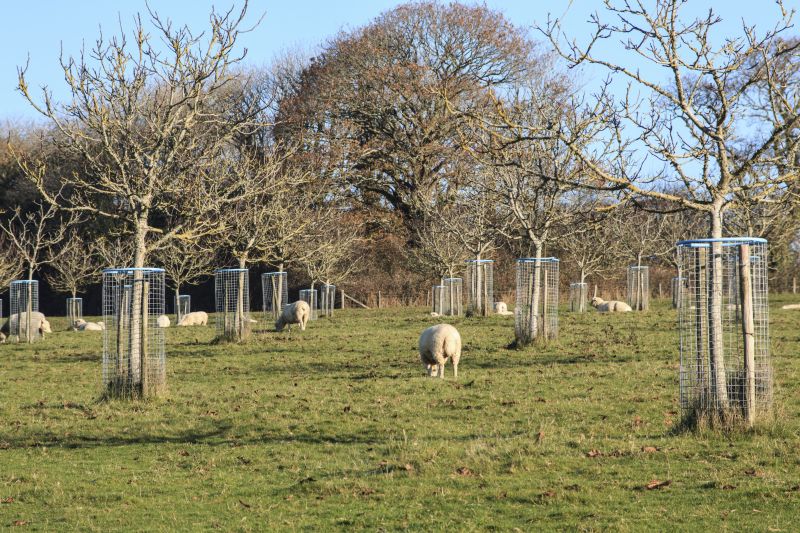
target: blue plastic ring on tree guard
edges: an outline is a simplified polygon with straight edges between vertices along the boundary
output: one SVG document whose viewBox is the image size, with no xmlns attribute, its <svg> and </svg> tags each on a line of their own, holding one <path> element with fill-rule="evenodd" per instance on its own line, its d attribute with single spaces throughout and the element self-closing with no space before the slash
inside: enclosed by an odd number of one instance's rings
<svg viewBox="0 0 800 533">
<path fill-rule="evenodd" d="M 533 263 L 537 262 L 550 263 L 558 263 L 559 259 L 552 257 L 547 257 L 543 258 L 521 258 L 517 259 L 517 263 Z"/>
<path fill-rule="evenodd" d="M 454 277 L 452 278 L 444 278 L 443 281 L 448 281 L 461 280 L 463 279 L 458 277 Z"/>
<path fill-rule="evenodd" d="M 729 237 L 725 238 L 710 238 L 683 240 L 678 242 L 677 246 L 683 247 L 706 248 L 715 243 L 720 243 L 724 246 L 734 246 L 742 244 L 768 244 L 767 240 L 763 238 L 753 237 Z"/>
<path fill-rule="evenodd" d="M 214 271 L 215 273 L 224 272 L 248 272 L 247 268 L 242 269 L 238 268 L 224 268 L 222 269 L 218 269 Z"/>
<path fill-rule="evenodd" d="M 495 260 L 483 259 L 478 260 L 476 259 L 471 259 L 469 260 L 465 260 L 465 263 L 493 263 L 494 261 Z"/>
</svg>

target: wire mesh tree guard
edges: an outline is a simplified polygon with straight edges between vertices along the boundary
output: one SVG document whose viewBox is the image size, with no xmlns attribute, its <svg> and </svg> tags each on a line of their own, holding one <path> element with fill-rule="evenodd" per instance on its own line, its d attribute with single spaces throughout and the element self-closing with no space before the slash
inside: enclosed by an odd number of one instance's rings
<svg viewBox="0 0 800 533">
<path fill-rule="evenodd" d="M 443 281 L 444 288 L 443 303 L 443 315 L 448 316 L 461 316 L 463 313 L 463 294 L 462 290 L 463 286 L 463 282 L 462 278 L 445 278 Z"/>
<path fill-rule="evenodd" d="M 74 329 L 77 328 L 77 321 L 83 319 L 83 302 L 82 298 L 70 298 L 72 297 L 66 299 L 66 314 L 68 322 L 70 328 Z"/>
<path fill-rule="evenodd" d="M 309 320 L 315 320 L 319 317 L 318 306 L 318 289 L 304 289 L 299 291 L 299 299 L 304 301 L 309 304 L 310 309 L 310 313 Z"/>
<path fill-rule="evenodd" d="M 680 276 L 676 277 L 673 277 L 671 281 L 671 286 L 672 308 L 675 309 L 680 309 L 687 297 L 687 288 L 686 278 Z"/>
<path fill-rule="evenodd" d="M 165 329 L 158 327 L 157 319 L 165 313 L 165 279 L 164 270 L 159 268 L 110 268 L 103 271 L 103 317 L 106 327 L 103 333 L 103 382 L 107 396 L 115 398 L 147 398 L 161 394 L 166 387 Z"/>
<path fill-rule="evenodd" d="M 493 312 L 494 306 L 493 281 L 493 260 L 478 259 L 466 260 L 466 268 L 465 279 L 467 290 L 467 314 L 471 316 L 487 316 Z"/>
<path fill-rule="evenodd" d="M 249 271 L 245 268 L 227 268 L 215 270 L 215 295 L 216 329 L 217 337 L 230 342 L 242 342 L 249 338 L 251 331 L 251 323 L 249 313 Z"/>
<path fill-rule="evenodd" d="M 432 287 L 432 313 L 439 316 L 443 315 L 444 311 L 444 301 L 445 289 L 444 285 L 436 285 Z"/>
<path fill-rule="evenodd" d="M 283 309 L 288 303 L 288 274 L 284 271 L 279 272 L 271 272 L 263 273 L 261 277 L 262 285 L 262 306 L 266 321 L 273 321 L 277 320 Z"/>
<path fill-rule="evenodd" d="M 182 318 L 182 317 L 191 312 L 191 295 L 185 295 L 175 294 L 175 303 L 176 325 Z"/>
<path fill-rule="evenodd" d="M 320 315 L 325 316 L 332 317 L 334 313 L 336 290 L 336 286 L 331 284 L 322 284 L 320 290 Z"/>
<path fill-rule="evenodd" d="M 24 341 L 30 343 L 41 337 L 40 322 L 33 314 L 38 312 L 39 296 L 39 285 L 38 280 L 15 280 L 10 283 L 10 296 L 9 333 L 10 337 L 18 342 Z"/>
<path fill-rule="evenodd" d="M 687 240 L 678 242 L 678 258 L 686 283 L 685 301 L 679 308 L 680 352 L 680 404 L 687 420 L 729 423 L 743 420 L 751 427 L 759 414 L 770 410 L 772 402 L 772 374 L 769 343 L 767 241 L 760 238 L 741 237 L 732 238 Z"/>
<path fill-rule="evenodd" d="M 555 339 L 558 334 L 559 274 L 559 260 L 551 257 L 545 258 L 522 258 L 517 260 L 516 277 L 515 336 L 518 345 L 525 345 L 537 340 L 548 340 Z"/>
<path fill-rule="evenodd" d="M 575 312 L 582 313 L 586 311 L 588 292 L 588 284 L 581 282 L 575 282 L 569 284 L 569 307 L 571 312 Z"/>
<path fill-rule="evenodd" d="M 649 266 L 632 265 L 628 267 L 627 276 L 627 302 L 634 311 L 647 311 L 649 308 L 650 292 L 649 283 Z"/>
</svg>

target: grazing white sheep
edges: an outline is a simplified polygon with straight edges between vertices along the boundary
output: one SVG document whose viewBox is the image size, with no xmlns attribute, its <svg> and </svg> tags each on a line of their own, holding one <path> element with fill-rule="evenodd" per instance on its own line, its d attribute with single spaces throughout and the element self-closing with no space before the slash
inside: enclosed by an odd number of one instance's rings
<svg viewBox="0 0 800 533">
<path fill-rule="evenodd" d="M 28 320 L 27 312 L 11 315 L 5 322 L 0 330 L 1 335 L 0 342 L 4 342 L 7 336 L 12 330 L 16 332 L 17 326 L 17 321 L 21 320 L 19 331 L 20 335 L 24 335 L 26 331 Z M 33 310 L 30 317 L 31 327 L 34 331 L 38 330 L 39 333 L 43 338 L 45 333 L 52 333 L 51 327 L 44 314 Z"/>
<path fill-rule="evenodd" d="M 431 312 L 430 315 L 430 316 L 436 318 L 434 317 L 438 317 L 440 316 L 439 313 L 435 312 Z"/>
<path fill-rule="evenodd" d="M 276 332 L 282 331 L 283 327 L 286 326 L 290 329 L 290 324 L 299 324 L 301 331 L 304 331 L 311 312 L 310 305 L 306 302 L 301 300 L 290 304 L 285 307 L 275 323 Z"/>
<path fill-rule="evenodd" d="M 188 313 L 182 316 L 180 320 L 176 325 L 180 327 L 195 326 L 203 326 L 207 325 L 208 321 L 208 313 L 201 311 L 197 311 Z"/>
<path fill-rule="evenodd" d="M 439 378 L 444 378 L 444 366 L 448 359 L 452 359 L 454 378 L 457 378 L 457 371 L 461 353 L 461 337 L 456 328 L 449 324 L 437 324 L 424 330 L 420 336 L 418 345 L 420 358 L 429 376 L 433 377 L 438 374 Z"/>
<path fill-rule="evenodd" d="M 514 314 L 508 310 L 507 304 L 504 302 L 500 301 L 495 303 L 495 313 L 499 315 L 506 316 Z"/>
<path fill-rule="evenodd" d="M 166 315 L 161 315 L 157 318 L 156 323 L 157 327 L 162 328 L 167 328 L 169 327 L 171 323 L 169 317 Z"/>
<path fill-rule="evenodd" d="M 788 304 L 783 306 L 782 305 L 782 309 L 787 310 L 793 310 L 800 309 L 800 304 Z"/>
<path fill-rule="evenodd" d="M 593 297 L 590 304 L 600 312 L 632 312 L 632 308 L 627 303 L 619 301 L 606 301 L 599 297 Z"/>
</svg>

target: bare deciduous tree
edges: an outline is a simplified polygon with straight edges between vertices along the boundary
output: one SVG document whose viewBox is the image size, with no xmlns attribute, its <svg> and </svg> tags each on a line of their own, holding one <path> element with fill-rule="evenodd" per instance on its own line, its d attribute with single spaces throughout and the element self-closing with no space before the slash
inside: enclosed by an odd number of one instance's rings
<svg viewBox="0 0 800 533">
<path fill-rule="evenodd" d="M 32 210 L 24 213 L 19 207 L 14 210 L 12 216 L 0 224 L 0 231 L 5 237 L 7 242 L 20 257 L 25 270 L 26 279 L 32 280 L 34 274 L 41 266 L 50 264 L 59 259 L 61 252 L 65 249 L 59 246 L 68 235 L 69 228 L 77 222 L 77 216 L 73 215 L 66 218 L 61 217 L 55 204 L 44 204 L 38 201 Z"/>
<path fill-rule="evenodd" d="M 710 362 L 716 413 L 722 420 L 728 419 L 728 398 L 722 338 L 722 258 L 723 214 L 740 203 L 742 193 L 749 202 L 765 201 L 778 190 L 798 180 L 797 156 L 800 137 L 787 135 L 800 125 L 800 100 L 795 89 L 780 82 L 784 59 L 796 53 L 799 43 L 787 45 L 780 38 L 790 27 L 792 14 L 778 2 L 782 17 L 776 25 L 762 34 L 744 22 L 740 36 L 729 36 L 719 45 L 712 38 L 721 19 L 710 9 L 705 17 L 685 21 L 681 16 L 682 0 L 658 0 L 652 5 L 639 0 L 621 3 L 606 2 L 606 12 L 613 20 L 604 22 L 597 14 L 590 18 L 596 29 L 585 47 L 563 36 L 559 20 L 550 21 L 542 30 L 562 58 L 571 66 L 587 64 L 608 70 L 609 74 L 624 78 L 631 87 L 620 100 L 612 97 L 608 82 L 575 123 L 555 122 L 539 132 L 559 138 L 582 163 L 586 172 L 599 184 L 623 188 L 633 194 L 669 202 L 707 214 L 712 245 L 709 334 Z M 595 54 L 596 43 L 615 37 L 622 39 L 624 49 L 665 75 L 663 82 L 633 64 L 614 63 Z M 757 113 L 751 97 L 758 92 L 768 107 L 769 113 Z M 634 153 L 642 148 L 648 159 L 634 160 Z M 656 172 L 648 170 L 659 163 L 663 166 Z"/>
<path fill-rule="evenodd" d="M 84 290 L 90 285 L 99 281 L 99 275 L 102 268 L 100 254 L 95 240 L 84 240 L 79 232 L 73 231 L 65 239 L 65 243 L 56 250 L 51 248 L 48 252 L 50 259 L 50 271 L 46 276 L 51 287 L 57 291 L 69 293 L 72 298 L 76 298 L 78 292 Z"/>
</svg>

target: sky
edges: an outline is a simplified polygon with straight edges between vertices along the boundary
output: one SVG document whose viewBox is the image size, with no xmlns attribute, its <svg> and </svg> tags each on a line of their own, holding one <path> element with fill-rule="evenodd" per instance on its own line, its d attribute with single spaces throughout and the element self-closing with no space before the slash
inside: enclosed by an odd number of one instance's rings
<svg viewBox="0 0 800 533">
<path fill-rule="evenodd" d="M 0 114 L 0 120 L 23 121 L 38 120 L 38 116 L 17 90 L 17 68 L 28 63 L 28 80 L 32 87 L 49 86 L 57 99 L 66 97 L 65 86 L 58 59 L 62 46 L 65 54 L 78 54 L 84 44 L 90 48 L 102 29 L 105 34 L 118 32 L 120 23 L 128 31 L 133 25 L 133 17 L 138 12 L 146 12 L 145 0 L 29 0 L 4 2 L 0 33 Z M 298 48 L 309 52 L 339 31 L 357 28 L 401 2 L 388 0 L 250 0 L 249 21 L 256 22 L 263 14 L 263 20 L 252 32 L 243 36 L 241 41 L 248 51 L 245 63 L 256 66 L 268 64 L 276 54 Z M 602 7 L 600 0 L 486 0 L 486 6 L 503 12 L 515 25 L 529 28 L 547 20 L 548 13 L 564 18 L 564 30 L 582 43 L 592 32 L 587 20 L 592 12 Z M 690 0 L 689 13 L 698 14 L 712 6 L 726 21 L 720 32 L 737 32 L 743 20 L 760 28 L 766 28 L 778 21 L 779 11 L 772 0 L 728 0 L 722 1 Z M 150 7 L 177 24 L 186 24 L 193 28 L 206 28 L 211 6 L 228 7 L 235 0 L 150 0 Z M 636 57 L 627 56 L 613 43 L 607 43 L 601 51 L 610 59 L 627 64 L 636 63 Z M 785 0 L 784 6 L 800 10 L 800 0 Z M 582 74 L 592 80 L 590 72 Z"/>
</svg>

